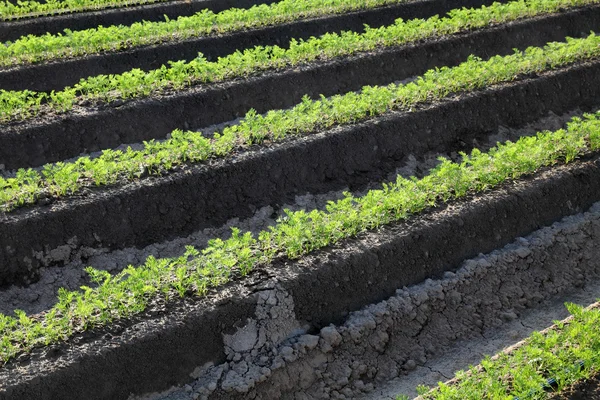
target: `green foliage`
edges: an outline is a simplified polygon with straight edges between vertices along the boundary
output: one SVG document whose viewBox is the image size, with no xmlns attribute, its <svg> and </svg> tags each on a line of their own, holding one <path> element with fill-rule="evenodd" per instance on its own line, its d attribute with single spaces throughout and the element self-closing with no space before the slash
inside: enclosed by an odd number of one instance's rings
<svg viewBox="0 0 600 400">
<path fill-rule="evenodd" d="M 373 190 L 363 197 L 355 197 L 348 193 L 339 201 L 329 203 L 324 211 L 290 211 L 273 226 L 254 237 L 251 233 L 233 229 L 231 237 L 225 240 L 214 238 L 202 252 L 188 246 L 186 253 L 180 257 L 165 259 L 148 258 L 144 264 L 138 267 L 130 266 L 115 275 L 90 268 L 86 269 L 97 288 L 83 287 L 78 291 L 59 290 L 57 304 L 50 310 L 33 318 L 20 311 L 15 311 L 15 317 L 0 315 L 0 358 L 5 362 L 24 352 L 62 340 L 77 332 L 100 326 L 105 326 L 118 319 L 126 318 L 144 311 L 157 295 L 168 298 L 203 295 L 211 288 L 221 285 L 229 280 L 233 271 L 245 276 L 259 265 L 269 264 L 277 257 L 297 258 L 317 249 L 336 243 L 364 231 L 405 219 L 439 203 L 495 187 L 510 179 L 533 173 L 539 168 L 574 159 L 581 155 L 600 150 L 600 111 L 581 118 L 574 118 L 566 129 L 543 133 L 498 145 L 486 153 L 474 149 L 469 155 L 463 153 L 461 162 L 455 163 L 445 160 L 422 179 L 398 177 L 396 181 L 385 185 L 379 190 Z M 578 359 L 585 360 L 587 365 L 597 365 L 600 360 L 600 341 L 596 341 L 570 356 L 543 359 L 544 363 L 528 362 L 522 376 L 512 382 L 516 394 L 526 393 L 540 370 L 551 368 L 562 382 L 568 382 L 567 375 L 559 375 L 558 366 Z M 552 352 L 561 343 L 571 343 L 575 340 L 591 340 L 580 335 L 567 342 L 557 339 L 532 353 L 534 361 Z M 571 310 L 578 319 L 584 314 L 572 306 Z M 442 386 L 439 393 L 451 393 L 452 387 Z M 495 382 L 498 376 L 493 376 L 489 382 Z M 492 361 L 484 360 L 486 367 Z M 439 397 L 445 399 L 466 397 Z"/>
<path fill-rule="evenodd" d="M 138 151 L 129 148 L 125 151 L 105 150 L 99 158 L 82 157 L 73 162 L 47 165 L 40 171 L 29 169 L 19 170 L 14 178 L 0 178 L 0 211 L 9 211 L 24 205 L 35 203 L 38 198 L 59 197 L 76 193 L 85 187 L 108 185 L 127 180 L 135 180 L 146 175 L 161 175 L 185 163 L 199 163 L 215 157 L 225 157 L 235 149 L 262 143 L 266 140 L 277 141 L 296 135 L 304 135 L 328 129 L 335 125 L 351 124 L 395 110 L 408 110 L 416 104 L 442 99 L 450 94 L 471 91 L 499 83 L 512 81 L 525 74 L 538 73 L 595 57 L 600 53 L 600 38 L 592 34 L 584 39 L 570 39 L 565 43 L 551 43 L 543 48 L 532 48 L 503 57 L 497 56 L 485 61 L 473 57 L 456 67 L 431 70 L 414 82 L 404 85 L 393 84 L 382 87 L 366 87 L 359 93 L 350 93 L 313 101 L 306 96 L 300 104 L 289 110 L 273 110 L 262 116 L 251 110 L 241 123 L 227 128 L 210 139 L 197 132 L 174 131 L 169 139 L 162 142 L 150 141 L 144 143 L 144 148 Z M 581 141 L 564 144 L 568 162 L 574 157 L 581 143 Z"/>
<path fill-rule="evenodd" d="M 191 16 L 181 16 L 175 19 L 170 19 L 165 16 L 165 21 L 151 22 L 147 21 L 137 22 L 129 26 L 118 26 L 100 27 L 77 31 L 65 29 L 63 33 L 37 36 L 31 35 L 17 40 L 12 43 L 13 50 L 10 54 L 49 52 L 54 54 L 38 55 L 38 57 L 47 57 L 85 55 L 91 52 L 124 50 L 132 47 L 185 39 L 213 34 L 217 34 L 291 22 L 301 19 L 343 13 L 401 3 L 407 0 L 303 0 L 302 0 L 283 0 L 277 3 L 255 5 L 248 9 L 231 8 L 217 13 L 207 9 L 201 11 Z M 123 5 L 160 2 L 166 0 L 71 0 L 61 1 L 51 0 L 46 3 L 39 3 L 35 1 L 19 1 L 19 5 L 14 5 L 5 0 L 0 3 L 0 19 L 13 19 L 20 17 L 15 13 L 26 11 L 40 15 L 43 11 L 40 7 L 51 13 L 58 6 L 69 6 L 78 1 L 84 7 L 94 8 L 121 3 Z"/>
<path fill-rule="evenodd" d="M 519 0 L 505 4 L 496 3 L 491 6 L 474 9 L 452 10 L 446 18 L 433 17 L 426 20 L 418 19 L 407 21 L 397 20 L 394 25 L 373 29 L 366 26 L 365 33 L 345 32 L 339 34 L 329 33 L 317 38 L 305 40 L 291 40 L 288 50 L 277 46 L 261 46 L 236 52 L 213 62 L 207 61 L 202 54 L 190 62 L 178 61 L 148 72 L 136 69 L 117 75 L 101 75 L 82 79 L 78 84 L 50 94 L 27 91 L 10 91 L 0 90 L 0 122 L 5 122 L 29 119 L 43 112 L 65 112 L 71 110 L 76 103 L 80 105 L 97 102 L 107 103 L 144 97 L 167 90 L 180 89 L 199 84 L 224 81 L 239 77 L 246 77 L 265 70 L 286 68 L 320 60 L 325 60 L 446 35 L 482 28 L 497 24 L 559 11 L 566 8 L 594 4 L 600 0 Z M 77 39 L 75 43 L 54 45 L 72 34 L 55 38 L 49 35 L 40 38 L 28 37 L 0 47 L 0 65 L 13 65 L 17 63 L 38 61 L 53 53 L 58 57 L 72 56 L 80 48 L 84 55 L 95 51 L 96 45 L 107 41 L 85 36 Z M 133 35 L 140 40 L 153 35 L 145 31 Z M 132 41 L 118 36 L 117 42 L 120 47 L 124 40 Z M 114 36 L 105 32 L 107 40 Z M 445 91 L 445 87 L 439 87 L 439 91 Z M 190 28 L 196 34 L 197 28 Z M 564 54 L 565 59 L 569 58 L 569 54 Z"/>
<path fill-rule="evenodd" d="M 418 395 L 422 395 L 426 394 L 429 390 L 429 389 L 430 388 L 425 385 L 421 384 L 416 387 L 416 390 Z"/>
<path fill-rule="evenodd" d="M 32 0 L 19 0 L 15 2 L 5 0 L 0 2 L 0 19 L 5 21 L 49 15 L 68 13 L 80 11 L 98 10 L 107 8 L 131 6 L 135 5 L 150 4 L 168 0 L 51 0 L 40 2 Z"/>
<path fill-rule="evenodd" d="M 440 383 L 436 389 L 430 392 L 424 391 L 420 392 L 422 400 L 500 399 L 511 400 L 517 397 L 523 400 L 548 398 L 544 389 L 547 377 L 554 377 L 558 386 L 554 389 L 559 392 L 570 385 L 596 374 L 600 365 L 600 331 L 598 327 L 600 320 L 600 308 L 585 308 L 572 304 L 565 304 L 573 317 L 571 321 L 560 324 L 545 334 L 535 332 L 527 339 L 525 344 L 508 354 L 502 353 L 495 359 L 488 357 L 482 360 L 480 369 L 471 367 L 468 373 L 461 371 L 456 374 L 457 381 L 450 385 Z"/>
</svg>

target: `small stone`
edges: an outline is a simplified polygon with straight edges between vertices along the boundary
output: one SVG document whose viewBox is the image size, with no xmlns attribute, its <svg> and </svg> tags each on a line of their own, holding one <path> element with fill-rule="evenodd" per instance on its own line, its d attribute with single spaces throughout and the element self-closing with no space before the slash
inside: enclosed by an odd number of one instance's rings
<svg viewBox="0 0 600 400">
<path fill-rule="evenodd" d="M 525 258 L 531 254 L 531 250 L 529 248 L 525 247 L 520 247 L 514 251 L 520 258 Z"/>
<path fill-rule="evenodd" d="M 334 347 L 340 344 L 342 340 L 342 337 L 334 326 L 329 326 L 321 329 L 320 334 L 321 338 L 328 344 L 333 347 Z"/>
<path fill-rule="evenodd" d="M 262 367 L 260 370 L 261 374 L 266 377 L 269 377 L 271 374 L 271 369 L 270 369 L 266 367 Z"/>
<path fill-rule="evenodd" d="M 294 353 L 294 349 L 288 346 L 285 346 L 281 348 L 280 353 L 284 360 L 291 362 L 295 361 L 297 357 Z"/>
<path fill-rule="evenodd" d="M 364 382 L 361 380 L 356 380 L 354 383 L 354 387 L 358 390 L 363 390 L 365 386 Z"/>
<path fill-rule="evenodd" d="M 446 279 L 451 279 L 455 278 L 456 274 L 454 272 L 450 271 L 447 271 L 445 272 L 443 277 Z"/>
<path fill-rule="evenodd" d="M 509 311 L 500 314 L 500 318 L 506 322 L 508 322 L 517 319 L 518 317 L 514 311 Z"/>
<path fill-rule="evenodd" d="M 277 356 L 274 360 L 271 366 L 271 370 L 275 370 L 280 368 L 284 366 L 285 365 L 284 361 L 281 357 Z"/>
<path fill-rule="evenodd" d="M 414 296 L 414 302 L 416 306 L 418 306 L 427 301 L 429 298 L 428 294 L 424 291 L 419 291 L 421 292 L 417 292 Z"/>
<path fill-rule="evenodd" d="M 277 319 L 279 315 L 279 307 L 273 306 L 270 311 L 271 317 L 273 319 Z"/>
<path fill-rule="evenodd" d="M 417 365 L 415 361 L 411 359 L 407 361 L 404 366 L 406 370 L 411 371 L 415 369 Z"/>
<path fill-rule="evenodd" d="M 258 331 L 257 324 L 255 320 L 248 320 L 245 326 L 238 328 L 237 332 L 232 335 L 224 335 L 224 340 L 225 344 L 229 347 L 235 352 L 245 352 L 249 351 L 253 348 L 256 343 L 258 339 Z"/>
<path fill-rule="evenodd" d="M 310 335 L 306 334 L 308 335 L 304 335 L 299 338 L 298 343 L 302 346 L 310 350 L 316 348 L 319 342 L 319 336 L 314 335 Z"/>
</svg>

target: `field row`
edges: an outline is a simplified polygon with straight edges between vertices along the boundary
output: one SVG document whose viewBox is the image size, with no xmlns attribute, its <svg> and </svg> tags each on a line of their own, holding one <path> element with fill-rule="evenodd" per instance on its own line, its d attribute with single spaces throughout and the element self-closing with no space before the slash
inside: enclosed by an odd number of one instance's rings
<svg viewBox="0 0 600 400">
<path fill-rule="evenodd" d="M 105 8 L 129 6 L 132 5 L 151 4 L 157 2 L 167 0 L 90 0 L 80 1 L 70 0 L 62 1 L 52 0 L 44 2 L 40 2 L 33 0 L 20 1 L 17 5 L 13 2 L 6 0 L 0 4 L 0 18 L 3 20 L 13 20 L 21 18 L 29 18 L 44 15 L 49 15 L 101 9 Z"/>
<path fill-rule="evenodd" d="M 490 0 L 467 0 L 463 2 L 384 0 L 223 1 L 161 2 L 127 6 L 83 0 L 77 4 L 33 3 L 0 4 L 0 33 L 13 30 L 0 49 L 0 399 L 149 399 L 168 400 L 276 398 L 343 399 L 370 396 L 405 373 L 414 378 L 459 340 L 487 335 L 506 321 L 516 321 L 552 297 L 595 288 L 600 272 L 597 241 L 600 230 L 600 38 L 600 5 L 597 0 L 517 0 L 490 4 Z M 579 325 L 534 338 L 508 358 L 485 359 L 482 366 L 430 392 L 418 388 L 425 398 L 538 398 L 548 387 L 563 390 L 596 370 L 594 335 L 576 336 L 596 323 L 597 315 L 570 305 Z M 27 36 L 46 25 L 48 34 Z M 132 22 L 103 25 L 103 20 Z"/>
<path fill-rule="evenodd" d="M 286 218 L 268 231 L 261 232 L 257 237 L 234 229 L 231 238 L 225 241 L 216 238 L 201 252 L 191 248 L 180 258 L 159 260 L 150 257 L 144 266 L 128 268 L 114 276 L 104 271 L 88 269 L 92 282 L 98 284 L 97 289 L 87 288 L 83 292 L 60 290 L 58 304 L 40 320 L 32 320 L 22 313 L 17 313 L 17 318 L 2 316 L 0 326 L 2 357 L 4 362 L 39 345 L 47 345 L 65 339 L 77 332 L 108 324 L 120 318 L 129 317 L 146 309 L 156 296 L 164 296 L 167 301 L 171 296 L 204 295 L 210 288 L 224 284 L 231 278 L 232 273 L 246 275 L 257 266 L 271 263 L 283 255 L 292 259 L 356 235 L 363 231 L 404 219 L 437 204 L 495 187 L 509 179 L 515 179 L 561 161 L 567 163 L 600 149 L 600 112 L 573 121 L 567 130 L 546 133 L 499 146 L 486 154 L 475 150 L 459 164 L 445 160 L 421 180 L 398 179 L 381 190 L 370 191 L 364 198 L 355 198 L 349 195 L 343 200 L 329 204 L 324 212 L 289 212 Z"/>
<path fill-rule="evenodd" d="M 201 56 L 190 62 L 181 61 L 171 62 L 170 66 L 147 72 L 137 69 L 118 75 L 100 75 L 87 78 L 70 88 L 50 93 L 35 93 L 28 91 L 0 91 L 0 111 L 4 122 L 29 119 L 45 111 L 65 112 L 84 102 L 111 102 L 149 96 L 169 90 L 179 90 L 193 85 L 224 81 L 239 77 L 246 77 L 265 70 L 289 68 L 319 60 L 327 60 L 414 42 L 490 26 L 492 24 L 505 23 L 521 18 L 548 14 L 564 8 L 592 4 L 596 0 L 538 0 L 528 3 L 521 1 L 495 5 L 475 10 L 454 10 L 445 18 L 433 17 L 427 20 L 400 21 L 391 26 L 374 29 L 366 29 L 365 33 L 346 32 L 339 34 L 330 34 L 300 42 L 292 41 L 286 50 L 277 46 L 257 47 L 253 49 L 235 53 L 211 63 Z"/>
<path fill-rule="evenodd" d="M 439 387 L 432 391 L 422 388 L 425 392 L 418 400 L 443 400 L 473 398 L 505 398 L 507 393 L 511 393 L 515 399 L 538 398 L 545 398 L 548 392 L 563 392 L 568 388 L 576 384 L 585 387 L 584 381 L 595 376 L 596 381 L 600 362 L 600 354 L 597 350 L 600 346 L 600 337 L 597 327 L 600 320 L 599 304 L 597 303 L 585 309 L 574 304 L 566 304 L 572 316 L 541 332 L 536 332 L 525 341 L 493 357 L 486 357 L 477 368 L 473 367 L 467 371 L 459 371 L 454 379 L 447 383 L 440 383 Z M 580 394 L 576 386 L 574 391 L 576 396 Z M 564 398 L 559 395 L 554 398 Z"/>
<path fill-rule="evenodd" d="M 216 14 L 208 9 L 190 17 L 181 17 L 173 21 L 157 22 L 144 21 L 127 26 L 112 26 L 76 31 L 67 30 L 64 34 L 36 36 L 29 35 L 0 47 L 0 66 L 8 67 L 24 63 L 34 63 L 107 51 L 119 51 L 141 46 L 184 40 L 201 36 L 216 35 L 292 22 L 303 19 L 320 17 L 385 6 L 399 3 L 399 0 L 363 0 L 351 3 L 341 0 L 285 0 L 269 5 L 255 6 L 249 9 L 229 9 Z"/>
<path fill-rule="evenodd" d="M 145 142 L 143 150 L 112 151 L 107 149 L 98 158 L 83 157 L 68 163 L 47 164 L 40 172 L 33 169 L 20 169 L 14 178 L 0 178 L 0 208 L 6 211 L 21 206 L 34 203 L 41 197 L 45 199 L 75 194 L 85 187 L 114 184 L 124 180 L 134 180 L 150 175 L 162 175 L 186 163 L 203 162 L 210 158 L 228 156 L 235 150 L 263 143 L 281 141 L 292 135 L 303 135 L 328 129 L 334 126 L 352 124 L 396 110 L 407 110 L 425 102 L 436 101 L 458 93 L 477 90 L 484 87 L 515 80 L 522 76 L 563 67 L 573 63 L 597 58 L 600 53 L 600 39 L 593 34 L 586 39 L 573 39 L 563 43 L 554 43 L 543 49 L 533 48 L 504 57 L 496 56 L 485 62 L 474 58 L 456 67 L 430 71 L 415 82 L 404 85 L 391 85 L 384 87 L 364 87 L 360 93 L 353 93 L 315 101 L 305 97 L 302 103 L 289 110 L 270 111 L 264 117 L 251 110 L 239 125 L 229 126 L 209 139 L 200 132 L 173 131 L 170 139 L 159 142 Z"/>
</svg>

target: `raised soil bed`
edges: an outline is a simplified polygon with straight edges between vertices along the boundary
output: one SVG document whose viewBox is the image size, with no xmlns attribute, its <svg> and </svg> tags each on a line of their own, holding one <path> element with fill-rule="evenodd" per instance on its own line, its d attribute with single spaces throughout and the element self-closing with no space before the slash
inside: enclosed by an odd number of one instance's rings
<svg viewBox="0 0 600 400">
<path fill-rule="evenodd" d="M 0 216 L 0 241 L 6 248 L 0 255 L 0 285 L 36 279 L 40 267 L 47 265 L 46 255 L 68 243 L 76 247 L 115 248 L 145 245 L 188 234 L 204 227 L 221 224 L 232 217 L 247 218 L 254 208 L 283 202 L 296 194 L 325 192 L 346 187 L 359 188 L 372 181 L 380 181 L 408 156 L 429 151 L 468 151 L 473 140 L 497 129 L 499 125 L 516 126 L 533 121 L 547 114 L 548 110 L 561 114 L 578 107 L 584 109 L 600 104 L 600 62 L 593 62 L 547 73 L 543 75 L 461 96 L 412 112 L 396 112 L 373 120 L 269 147 L 263 147 L 208 165 L 196 165 L 163 177 L 147 179 L 119 187 L 88 191 L 84 196 L 68 198 L 47 206 L 30 207 Z M 562 96 L 553 96 L 558 89 Z"/>
<path fill-rule="evenodd" d="M 176 0 L 174 1 L 163 1 L 153 4 L 113 8 L 101 10 L 76 12 L 51 16 L 44 16 L 8 21 L 0 21 L 0 42 L 13 41 L 25 35 L 40 35 L 62 33 L 64 29 L 79 30 L 94 28 L 100 25 L 104 26 L 119 25 L 130 25 L 141 20 L 152 21 L 163 21 L 165 15 L 172 19 L 182 16 L 191 15 L 208 8 L 216 13 L 233 7 L 240 8 L 248 8 L 256 4 L 270 4 L 278 0 Z"/>
<path fill-rule="evenodd" d="M 10 126 L 6 126 L 0 134 L 0 163 L 8 169 L 37 166 L 74 157 L 82 153 L 115 147 L 124 143 L 134 143 L 155 138 L 163 138 L 174 129 L 192 127 L 204 127 L 238 118 L 252 108 L 261 113 L 273 109 L 290 107 L 300 102 L 305 94 L 315 98 L 322 94 L 328 96 L 360 89 L 365 85 L 385 84 L 419 74 L 440 65 L 457 65 L 473 53 L 484 58 L 497 54 L 511 54 L 514 48 L 542 45 L 549 41 L 585 35 L 592 29 L 600 25 L 600 5 L 559 14 L 522 21 L 466 34 L 455 35 L 438 40 L 385 50 L 329 62 L 317 63 L 291 70 L 266 73 L 256 77 L 195 88 L 172 95 L 154 97 L 130 102 L 118 107 L 110 106 L 98 111 L 86 110 Z"/>
<path fill-rule="evenodd" d="M 463 260 L 494 250 L 566 216 L 584 211 L 597 201 L 600 187 L 600 159 L 596 156 L 564 166 L 559 166 L 518 181 L 506 184 L 496 190 L 428 212 L 409 221 L 362 235 L 332 248 L 317 252 L 297 262 L 286 262 L 253 272 L 250 277 L 230 284 L 206 298 L 157 306 L 136 320 L 113 325 L 110 331 L 100 330 L 72 339 L 67 343 L 35 351 L 33 355 L 8 363 L 0 372 L 0 399 L 60 399 L 64 398 L 125 399 L 132 393 L 147 393 L 190 381 L 189 373 L 208 362 L 219 364 L 226 361 L 224 335 L 233 335 L 255 316 L 263 292 L 277 287 L 290 295 L 293 300 L 295 316 L 304 325 L 307 332 L 313 332 L 329 324 L 342 322 L 346 313 L 394 295 L 396 289 L 421 282 L 427 278 L 441 277 L 445 272 L 455 270 Z M 597 246 L 587 246 L 588 250 L 597 251 Z M 581 280 L 574 274 L 574 285 Z"/>
<path fill-rule="evenodd" d="M 339 32 L 343 30 L 364 31 L 364 24 L 375 27 L 393 24 L 396 19 L 427 18 L 436 14 L 442 15 L 457 6 L 447 0 L 426 0 L 402 3 L 395 5 L 336 15 L 300 20 L 295 22 L 219 35 L 203 36 L 197 38 L 140 47 L 120 52 L 105 52 L 100 54 L 28 65 L 18 66 L 0 70 L 0 88 L 7 90 L 28 90 L 43 91 L 60 90 L 67 86 L 71 86 L 83 78 L 104 74 L 118 74 L 136 68 L 147 70 L 159 68 L 170 61 L 191 60 L 197 57 L 200 52 L 210 60 L 255 46 L 276 45 L 287 47 L 291 39 L 304 39 L 330 32 Z M 465 0 L 460 6 L 471 7 L 479 7 L 485 4 L 491 4 L 492 0 Z"/>
</svg>

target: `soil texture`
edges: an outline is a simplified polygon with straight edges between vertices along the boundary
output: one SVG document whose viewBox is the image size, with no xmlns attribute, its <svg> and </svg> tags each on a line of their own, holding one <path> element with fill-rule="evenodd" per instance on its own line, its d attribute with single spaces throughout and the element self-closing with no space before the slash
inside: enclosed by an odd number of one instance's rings
<svg viewBox="0 0 600 400">
<path fill-rule="evenodd" d="M 265 303 L 270 307 L 291 303 L 286 298 L 292 298 L 296 324 L 272 322 L 288 335 L 301 333 L 314 336 L 315 331 L 327 335 L 329 324 L 341 324 L 350 312 L 395 295 L 397 288 L 416 284 L 428 278 L 440 278 L 447 272 L 455 271 L 464 260 L 506 245 L 517 237 L 526 235 L 567 215 L 582 212 L 596 200 L 583 205 L 586 191 L 598 193 L 593 172 L 599 170 L 596 159 L 553 169 L 532 178 L 509 184 L 504 187 L 417 217 L 412 221 L 365 234 L 361 237 L 315 253 L 297 262 L 287 262 L 257 271 L 240 282 L 233 282 L 204 299 L 187 299 L 175 304 L 158 302 L 145 314 L 134 320 L 113 325 L 110 330 L 93 332 L 70 339 L 67 343 L 35 351 L 31 356 L 22 357 L 0 370 L 0 399 L 125 398 L 131 393 L 155 392 L 190 381 L 190 374 L 200 377 L 204 366 L 222 364 L 235 355 L 228 353 L 227 346 L 235 350 L 245 349 L 254 342 L 244 333 L 247 319 L 252 319 Z M 503 298 L 497 283 L 481 285 L 454 273 L 445 277 L 469 286 L 478 293 L 486 287 L 496 295 L 478 303 L 465 297 L 466 304 L 479 304 L 487 310 L 502 310 Z M 559 281 L 554 275 L 521 281 L 549 288 L 556 288 L 568 282 L 583 284 L 587 276 L 579 268 L 563 268 L 563 260 L 555 266 L 564 273 Z M 446 320 L 476 324 L 477 314 L 491 323 L 500 319 L 500 314 L 470 311 L 460 306 L 459 311 L 471 316 L 463 321 L 462 315 Z M 522 305 L 537 298 L 530 290 L 521 295 L 507 298 Z M 578 260 L 583 254 L 581 249 L 596 251 L 594 241 L 586 240 L 575 252 Z M 527 260 L 529 252 L 516 249 L 512 256 Z M 469 275 L 478 264 L 489 268 L 486 262 L 477 262 L 466 269 Z M 507 279 L 515 274 L 491 274 L 494 279 Z M 304 348 L 309 350 L 316 340 L 307 336 Z M 564 207 L 560 217 L 549 214 Z M 269 308 L 271 319 L 280 313 Z M 294 358 L 294 347 L 284 353 Z M 329 338 L 335 343 L 338 336 L 330 332 Z M 412 300 L 422 304 L 425 298 L 417 297 Z M 244 367 L 235 374 L 245 377 Z M 357 343 L 369 343 L 360 335 Z M 558 200 L 558 204 L 550 205 L 548 199 Z M 233 373 L 230 382 L 238 380 Z M 507 263 L 512 268 L 521 264 Z M 506 285 L 509 291 L 519 290 Z M 463 234 L 457 235 L 457 225 Z M 559 199 L 562 192 L 568 197 Z M 441 298 L 432 294 L 429 299 Z M 431 290 L 438 292 L 437 284 Z M 439 337 L 433 343 L 442 343 Z"/>
<path fill-rule="evenodd" d="M 48 114 L 31 121 L 4 127 L 0 136 L 3 144 L 0 148 L 0 163 L 8 170 L 41 165 L 74 157 L 80 154 L 116 147 L 122 144 L 164 138 L 175 129 L 187 129 L 191 127 L 204 127 L 242 117 L 253 107 L 259 114 L 274 109 L 286 108 L 298 104 L 305 94 L 315 99 L 322 95 L 329 96 L 360 89 L 364 86 L 385 84 L 421 74 L 432 68 L 444 65 L 457 65 L 472 54 L 487 58 L 493 55 L 513 53 L 513 49 L 544 45 L 547 41 L 564 40 L 565 36 L 577 37 L 588 34 L 600 24 L 600 5 L 545 17 L 522 21 L 464 34 L 454 35 L 436 40 L 334 60 L 317 62 L 287 70 L 267 72 L 250 78 L 192 88 L 184 91 L 127 102 L 97 106 L 76 106 L 74 110 L 63 115 Z M 580 79 L 572 84 L 582 84 Z"/>
<path fill-rule="evenodd" d="M 176 0 L 174 1 L 161 1 L 154 4 L 113 8 L 95 11 L 85 11 L 49 16 L 28 18 L 11 21 L 0 21 L 0 42 L 13 41 L 27 35 L 40 35 L 62 33 L 64 29 L 79 30 L 94 28 L 100 25 L 104 26 L 119 25 L 129 25 L 143 20 L 150 21 L 162 21 L 166 15 L 173 20 L 180 16 L 192 15 L 204 9 L 208 9 L 217 12 L 234 7 L 241 8 L 248 8 L 256 4 L 270 4 L 278 0 Z"/>
<path fill-rule="evenodd" d="M 200 51 L 208 60 L 215 60 L 220 57 L 255 46 L 276 45 L 287 48 L 291 39 L 305 39 L 326 33 L 346 31 L 364 31 L 365 23 L 373 28 L 393 24 L 396 19 L 426 18 L 437 14 L 442 15 L 457 6 L 448 0 L 403 1 L 396 5 L 321 17 L 300 20 L 293 22 L 217 35 L 201 36 L 189 39 L 161 43 L 156 45 L 140 46 L 116 52 L 102 52 L 98 54 L 72 58 L 66 57 L 53 61 L 21 65 L 0 69 L 0 88 L 7 90 L 26 90 L 43 91 L 60 90 L 67 86 L 72 86 L 82 78 L 104 74 L 119 74 L 134 68 L 145 70 L 155 69 L 176 60 L 191 60 L 197 57 Z M 491 4 L 492 0 L 463 0 L 461 7 L 478 7 Z M 273 1 L 262 1 L 268 3 Z"/>
<path fill-rule="evenodd" d="M 200 229 L 220 225 L 232 218 L 249 218 L 255 210 L 268 205 L 290 203 L 297 194 L 320 193 L 347 188 L 358 190 L 372 182 L 381 182 L 411 155 L 433 152 L 471 151 L 473 140 L 481 140 L 500 126 L 519 126 L 543 117 L 551 110 L 559 115 L 580 106 L 583 110 L 600 103 L 597 90 L 600 85 L 600 61 L 556 71 L 525 80 L 455 97 L 418 110 L 391 113 L 379 118 L 271 146 L 263 147 L 205 165 L 196 165 L 159 178 L 151 178 L 113 188 L 89 190 L 78 196 L 20 210 L 0 216 L 0 239 L 6 250 L 0 254 L 0 285 L 21 282 L 27 283 L 37 280 L 40 268 L 69 261 L 79 248 L 107 248 L 113 250 L 132 246 L 139 247 L 189 234 Z M 553 96 L 557 89 L 561 91 L 561 96 Z"/>
</svg>

